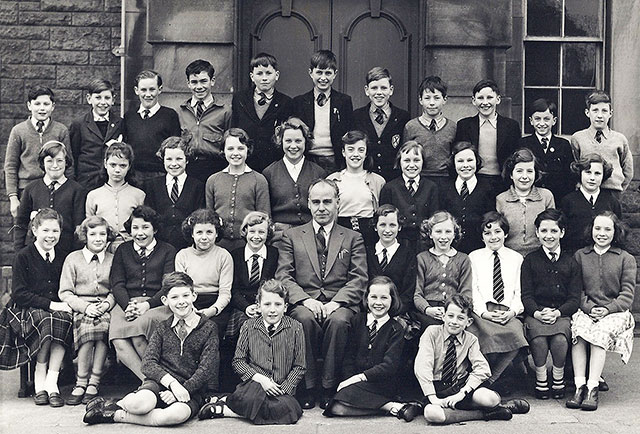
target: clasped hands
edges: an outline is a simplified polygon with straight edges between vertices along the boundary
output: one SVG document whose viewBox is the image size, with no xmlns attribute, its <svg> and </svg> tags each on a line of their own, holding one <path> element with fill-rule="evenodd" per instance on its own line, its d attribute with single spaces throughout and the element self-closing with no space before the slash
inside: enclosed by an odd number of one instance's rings
<svg viewBox="0 0 640 434">
<path fill-rule="evenodd" d="M 561 315 L 560 311 L 557 308 L 546 307 L 542 309 L 537 311 L 533 315 L 535 319 L 537 319 L 543 323 L 548 324 L 554 324 Z"/>
<path fill-rule="evenodd" d="M 324 321 L 328 316 L 340 307 L 339 303 L 331 301 L 326 303 L 323 303 L 317 300 L 313 299 L 307 299 L 303 301 L 303 305 L 313 313 L 316 320 L 320 322 Z"/>
</svg>

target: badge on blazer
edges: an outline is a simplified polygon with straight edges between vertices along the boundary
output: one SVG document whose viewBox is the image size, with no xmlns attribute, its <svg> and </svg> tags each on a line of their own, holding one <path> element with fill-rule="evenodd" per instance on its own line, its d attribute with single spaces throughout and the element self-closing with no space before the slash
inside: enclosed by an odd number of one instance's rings
<svg viewBox="0 0 640 434">
<path fill-rule="evenodd" d="M 392 135 L 392 139 L 391 143 L 393 147 L 393 148 L 397 148 L 399 146 L 400 142 L 400 136 L 401 135 L 397 134 L 393 136 Z"/>
</svg>

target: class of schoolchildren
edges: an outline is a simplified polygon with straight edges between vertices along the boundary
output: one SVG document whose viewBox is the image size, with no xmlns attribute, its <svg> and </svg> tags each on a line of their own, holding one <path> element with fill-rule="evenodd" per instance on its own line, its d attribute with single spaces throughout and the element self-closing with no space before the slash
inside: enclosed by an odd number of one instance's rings
<svg viewBox="0 0 640 434">
<path fill-rule="evenodd" d="M 625 365 L 632 355 L 634 322 L 631 312 L 638 266 L 625 247 L 626 226 L 622 220 L 621 197 L 634 175 L 628 139 L 610 128 L 611 97 L 599 89 L 586 95 L 584 112 L 591 125 L 567 140 L 554 134 L 559 112 L 556 103 L 539 97 L 525 111 L 534 133 L 522 138 L 520 123 L 496 112 L 502 96 L 495 81 L 483 78 L 472 88 L 471 101 L 477 114 L 457 121 L 444 116 L 448 84 L 435 74 L 423 79 L 415 96 L 421 113 L 416 118 L 393 104 L 394 82 L 388 69 L 378 66 L 367 72 L 363 84 L 369 103 L 354 110 L 351 97 L 332 88 L 339 61 L 329 49 L 312 55 L 308 69 L 312 90 L 292 98 L 276 89 L 282 72 L 274 55 L 260 52 L 250 60 L 251 87 L 235 92 L 230 106 L 218 101 L 213 92 L 216 70 L 208 60 L 196 59 L 184 68 L 191 96 L 175 109 L 161 105 L 162 76 L 153 69 L 139 72 L 133 89 L 140 102 L 121 118 L 113 108 L 117 96 L 112 82 L 95 78 L 85 89 L 89 109 L 67 127 L 55 120 L 55 93 L 35 83 L 27 93 L 28 118 L 12 128 L 3 163 L 15 251 L 10 302 L 0 313 L 0 369 L 9 370 L 28 365 L 33 371 L 34 405 L 56 407 L 85 405 L 84 424 L 125 423 L 152 426 L 178 425 L 193 419 L 241 418 L 258 425 L 295 424 L 309 408 L 320 407 L 325 417 L 391 416 L 407 423 L 419 418 L 430 425 L 507 419 L 529 412 L 536 400 L 559 399 L 567 408 L 588 411 L 612 404 L 603 372 L 608 353 L 618 353 Z M 106 397 L 100 386 L 107 381 L 129 391 L 118 398 Z M 61 392 L 64 369 L 76 379 L 65 397 Z"/>
</svg>

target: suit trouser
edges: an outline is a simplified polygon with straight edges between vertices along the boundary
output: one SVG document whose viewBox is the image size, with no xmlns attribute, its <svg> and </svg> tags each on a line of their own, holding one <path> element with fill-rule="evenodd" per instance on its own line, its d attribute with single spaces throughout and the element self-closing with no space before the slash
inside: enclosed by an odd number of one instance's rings
<svg viewBox="0 0 640 434">
<path fill-rule="evenodd" d="M 349 333 L 350 321 L 354 314 L 353 310 L 343 307 L 338 308 L 321 323 L 316 320 L 313 313 L 303 305 L 295 305 L 290 312 L 290 316 L 302 323 L 305 337 L 306 363 L 305 385 L 308 390 L 318 385 L 318 378 L 321 374 L 321 387 L 329 389 L 336 387 L 340 380 L 340 374 L 339 369 L 342 363 Z M 317 360 L 320 353 L 323 359 L 323 366 L 320 367 Z"/>
</svg>

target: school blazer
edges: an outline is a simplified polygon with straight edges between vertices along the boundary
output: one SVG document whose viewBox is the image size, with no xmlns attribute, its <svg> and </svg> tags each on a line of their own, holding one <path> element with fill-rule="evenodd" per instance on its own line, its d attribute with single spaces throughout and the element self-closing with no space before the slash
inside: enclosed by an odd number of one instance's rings
<svg viewBox="0 0 640 434">
<path fill-rule="evenodd" d="M 521 137 L 521 132 L 519 123 L 513 119 L 497 114 L 497 147 L 496 151 L 499 164 L 501 168 L 508 157 L 518 148 L 518 144 Z M 462 119 L 457 122 L 457 128 L 455 140 L 451 145 L 452 146 L 459 141 L 469 141 L 477 148 L 479 144 L 479 115 Z"/>
<path fill-rule="evenodd" d="M 341 139 L 344 134 L 352 128 L 353 122 L 353 110 L 352 101 L 350 96 L 332 89 L 330 96 L 330 133 L 337 166 L 342 167 L 343 158 L 342 154 Z M 312 90 L 304 94 L 297 96 L 293 99 L 293 115 L 298 117 L 313 131 L 315 126 L 314 99 L 314 94 Z"/>
<path fill-rule="evenodd" d="M 291 228 L 284 232 L 279 251 L 278 266 L 276 273 L 276 278 L 282 281 L 289 292 L 291 306 L 300 303 L 309 298 L 317 299 L 322 293 L 329 301 L 334 301 L 357 312 L 368 280 L 366 254 L 363 238 L 360 233 L 350 230 L 335 223 L 329 236 L 326 269 L 324 277 L 321 275 L 320 264 L 316 247 L 315 232 L 311 221 L 303 225 Z"/>
<path fill-rule="evenodd" d="M 274 92 L 272 101 L 261 120 L 257 115 L 254 104 L 254 87 L 235 93 L 232 102 L 232 109 L 231 126 L 241 128 L 245 130 L 254 143 L 254 149 L 251 156 L 247 157 L 247 163 L 251 168 L 260 172 L 270 164 L 283 156 L 282 150 L 272 143 L 275 127 L 287 119 L 292 114 L 292 98 L 276 90 Z"/>
<path fill-rule="evenodd" d="M 390 104 L 391 114 L 380 137 L 378 137 L 373 123 L 369 114 L 371 103 L 358 109 L 353 112 L 353 129 L 359 130 L 365 132 L 369 138 L 371 148 L 371 152 L 374 162 L 374 171 L 384 177 L 387 182 L 400 175 L 400 170 L 394 168 L 395 161 L 398 149 L 401 144 L 402 134 L 406 123 L 410 120 L 410 116 L 408 112 Z"/>
<path fill-rule="evenodd" d="M 406 312 L 414 308 L 413 299 L 416 285 L 417 263 L 417 259 L 416 254 L 410 245 L 406 240 L 399 240 L 400 245 L 394 255 L 388 263 L 386 268 L 383 270 L 375 253 L 375 246 L 367 246 L 367 257 L 369 281 L 378 276 L 387 276 L 393 281 L 397 288 L 401 303 L 400 311 L 396 312 L 396 316 Z"/>
<path fill-rule="evenodd" d="M 232 296 L 230 304 L 235 308 L 243 312 L 250 305 L 256 302 L 255 297 L 261 282 L 274 278 L 277 267 L 278 259 L 278 249 L 267 245 L 267 255 L 262 268 L 259 283 L 250 287 L 249 282 L 249 272 L 244 255 L 245 247 L 243 246 L 235 249 L 231 253 L 234 266 L 234 276 L 232 288 Z"/>
</svg>

